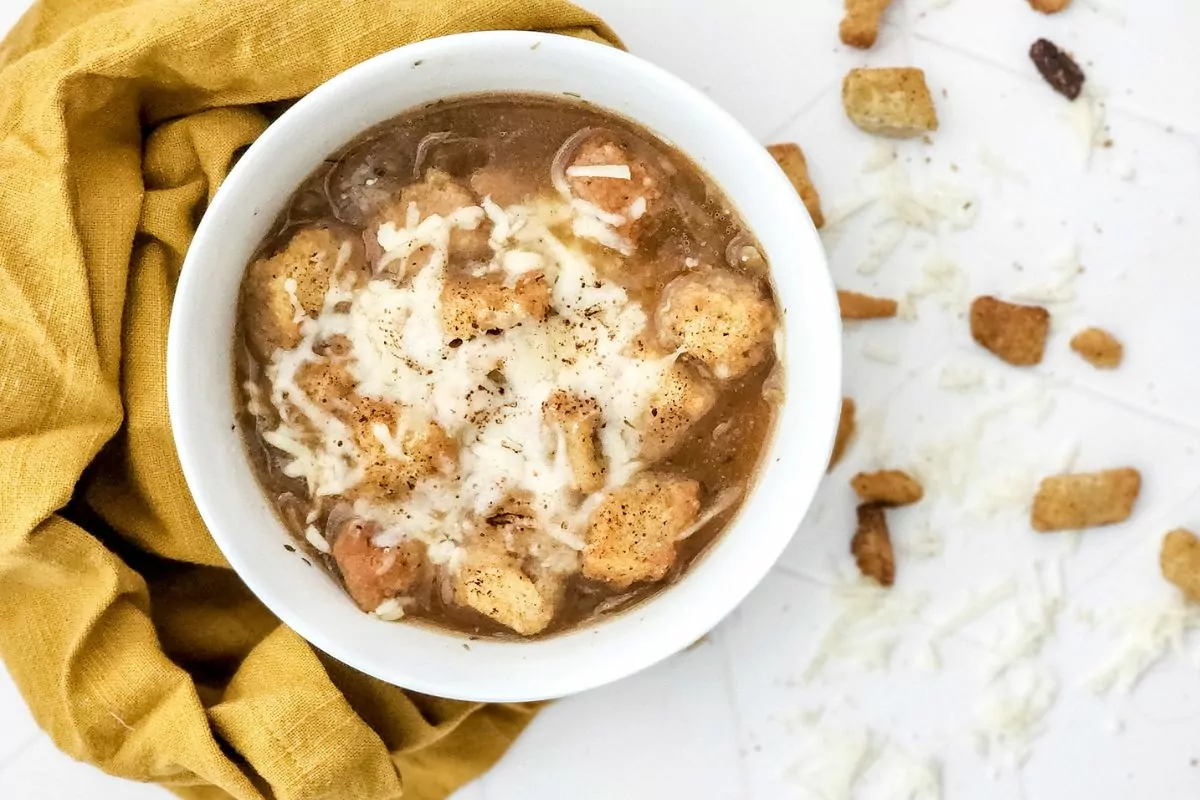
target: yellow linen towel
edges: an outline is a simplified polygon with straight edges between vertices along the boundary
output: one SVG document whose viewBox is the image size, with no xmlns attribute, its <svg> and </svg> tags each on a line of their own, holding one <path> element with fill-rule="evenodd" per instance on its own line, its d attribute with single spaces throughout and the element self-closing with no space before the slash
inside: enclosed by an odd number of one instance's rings
<svg viewBox="0 0 1200 800">
<path fill-rule="evenodd" d="M 160 783 L 185 798 L 322 798 L 354 800 L 442 798 L 490 766 L 533 715 L 534 707 L 455 702 L 404 692 L 351 670 L 317 651 L 275 619 L 232 574 L 205 529 L 185 486 L 169 431 L 164 380 L 167 327 L 173 289 L 197 220 L 235 158 L 268 124 L 262 105 L 295 99 L 333 75 L 381 51 L 431 36 L 477 29 L 543 29 L 620 44 L 602 21 L 560 0 L 42 0 L 0 46 L 0 653 L 39 723 L 65 752 L 119 776 Z"/>
</svg>

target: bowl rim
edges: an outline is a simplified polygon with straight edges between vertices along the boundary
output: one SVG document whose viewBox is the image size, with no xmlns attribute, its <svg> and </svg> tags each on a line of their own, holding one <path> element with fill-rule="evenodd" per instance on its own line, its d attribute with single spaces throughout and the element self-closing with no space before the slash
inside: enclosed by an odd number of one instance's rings
<svg viewBox="0 0 1200 800">
<path fill-rule="evenodd" d="M 803 204 L 763 146 L 732 116 L 697 89 L 666 70 L 619 49 L 573 37 L 523 31 L 486 31 L 457 34 L 420 41 L 381 53 L 334 76 L 291 106 L 252 144 L 215 193 L 185 256 L 172 308 L 167 350 L 167 397 L 172 432 L 186 482 L 207 529 L 233 570 L 273 614 L 314 646 L 350 666 L 403 688 L 446 697 L 484 701 L 522 701 L 547 699 L 583 691 L 636 673 L 688 646 L 712 629 L 761 582 L 793 537 L 814 498 L 832 448 L 840 405 L 841 383 L 840 320 L 824 250 Z M 253 559 L 245 558 L 228 531 L 212 522 L 219 518 L 197 432 L 187 430 L 194 412 L 182 380 L 191 354 L 185 325 L 192 311 L 185 299 L 204 275 L 199 267 L 212 240 L 221 234 L 217 220 L 239 202 L 239 188 L 251 165 L 285 143 L 308 109 L 320 107 L 371 73 L 407 70 L 424 59 L 491 46 L 531 49 L 537 45 L 564 51 L 568 55 L 607 59 L 615 74 L 640 74 L 667 88 L 721 129 L 720 136 L 761 174 L 767 188 L 784 205 L 798 235 L 810 238 L 806 248 L 819 263 L 810 266 L 825 276 L 815 301 L 831 335 L 832 351 L 819 363 L 819 374 L 809 374 L 828 440 L 813 444 L 789 494 L 800 510 L 789 515 L 787 530 L 776 532 L 743 562 L 718 597 L 700 598 L 701 612 L 677 612 L 678 624 L 658 631 L 654 639 L 639 636 L 638 655 L 604 668 L 574 664 L 560 676 L 548 676 L 538 690 L 494 686 L 476 687 L 411 673 L 400 666 L 369 663 L 340 637 L 305 617 L 277 587 L 261 576 Z M 680 591 L 703 565 L 694 564 L 683 579 L 630 610 L 592 625 L 540 640 L 488 640 L 477 643 L 483 651 L 498 646 L 533 650 L 538 643 L 580 635 L 638 616 L 648 608 L 666 608 L 664 601 Z M 790 389 L 781 407 L 756 480 L 737 517 L 700 559 L 711 563 L 719 556 L 719 544 L 748 533 L 740 528 L 745 511 L 776 467 L 783 418 L 792 406 Z M 753 218 L 739 207 L 749 226 L 758 234 Z M 453 631 L 438 631 L 441 636 L 464 638 Z M 640 126 L 654 128 L 631 115 Z M 628 623 L 623 636 L 633 637 Z"/>
</svg>

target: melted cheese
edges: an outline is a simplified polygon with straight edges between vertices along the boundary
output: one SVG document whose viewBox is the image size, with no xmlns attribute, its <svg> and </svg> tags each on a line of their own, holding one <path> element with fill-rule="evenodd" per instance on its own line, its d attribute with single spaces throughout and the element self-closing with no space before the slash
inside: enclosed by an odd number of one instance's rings
<svg viewBox="0 0 1200 800">
<path fill-rule="evenodd" d="M 382 526 L 374 542 L 385 547 L 412 536 L 427 543 L 430 561 L 455 569 L 464 557 L 460 543 L 469 528 L 508 497 L 528 496 L 540 526 L 563 547 L 544 555 L 549 569 L 574 570 L 588 517 L 603 493 L 580 499 L 560 432 L 544 423 L 542 403 L 557 389 L 596 399 L 602 412 L 600 434 L 608 487 L 621 485 L 641 467 L 639 422 L 675 357 L 636 356 L 636 341 L 646 328 L 647 314 L 620 286 L 601 277 L 575 242 L 556 233 L 587 218 L 611 232 L 612 216 L 560 202 L 502 208 L 486 197 L 481 205 L 423 219 L 411 206 L 403 228 L 387 222 L 376 232 L 384 263 L 404 262 L 410 271 L 400 282 L 377 278 L 356 289 L 332 285 L 319 316 L 301 321 L 302 342 L 295 350 L 277 352 L 267 370 L 273 389 L 271 401 L 281 412 L 281 423 L 265 439 L 286 454 L 285 474 L 304 479 L 315 497 L 343 493 L 362 479 L 361 456 L 346 425 L 307 397 L 296 382 L 299 369 L 317 359 L 312 344 L 338 335 L 350 341 L 352 357 L 345 363 L 360 395 L 392 402 L 404 410 L 396 430 L 378 423 L 370 430 L 389 457 L 405 463 L 411 438 L 428 422 L 435 422 L 459 444 L 459 468 L 455 474 L 419 479 L 401 503 L 385 504 L 356 501 L 353 512 Z M 551 286 L 552 317 L 543 324 L 522 324 L 499 333 L 451 343 L 442 326 L 442 297 L 453 230 L 474 230 L 486 218 L 493 226 L 488 240 L 496 257 L 482 271 L 500 271 L 511 288 L 522 275 L 542 270 Z M 420 251 L 425 263 L 415 265 L 410 257 Z"/>
</svg>

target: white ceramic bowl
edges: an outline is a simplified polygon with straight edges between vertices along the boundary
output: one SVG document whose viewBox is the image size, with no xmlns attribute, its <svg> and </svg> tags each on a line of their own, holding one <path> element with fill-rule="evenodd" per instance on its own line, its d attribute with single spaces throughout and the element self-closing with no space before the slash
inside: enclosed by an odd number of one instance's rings
<svg viewBox="0 0 1200 800">
<path fill-rule="evenodd" d="M 484 32 L 428 40 L 382 54 L 333 78 L 290 108 L 246 152 L 216 194 L 190 247 L 175 296 L 168 347 L 168 396 L 172 426 L 184 473 L 203 519 L 225 556 L 247 585 L 282 621 L 326 653 L 384 681 L 425 693 L 461 699 L 510 701 L 552 698 L 584 690 L 630 675 L 693 643 L 732 610 L 766 574 L 798 528 L 825 470 L 838 415 L 840 391 L 840 322 L 820 241 L 798 197 L 759 142 L 712 101 L 674 76 L 620 50 L 566 37 L 524 32 Z M 408 109 L 443 98 L 472 93 L 505 91 L 569 94 L 639 122 L 688 154 L 720 185 L 763 244 L 785 314 L 786 398 L 761 478 L 736 521 L 678 583 L 635 609 L 578 631 L 532 642 L 478 641 L 424 627 L 384 622 L 358 611 L 329 576 L 283 548 L 291 541 L 258 487 L 234 420 L 231 353 L 239 282 L 249 258 L 292 192 L 320 161 L 361 132 Z"/>
</svg>

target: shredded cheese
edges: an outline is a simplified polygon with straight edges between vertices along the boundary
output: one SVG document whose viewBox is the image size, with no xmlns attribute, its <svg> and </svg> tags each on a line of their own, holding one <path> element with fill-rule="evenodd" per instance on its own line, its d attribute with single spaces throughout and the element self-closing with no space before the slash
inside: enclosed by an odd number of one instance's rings
<svg viewBox="0 0 1200 800">
<path fill-rule="evenodd" d="M 1182 653 L 1190 633 L 1200 628 L 1200 607 L 1189 605 L 1179 593 L 1173 593 L 1162 601 L 1120 608 L 1105 614 L 1103 618 L 1112 619 L 1119 636 L 1119 642 L 1115 650 L 1086 681 L 1086 685 L 1097 694 L 1117 693 L 1129 694 L 1153 667 L 1170 653 Z"/>
<path fill-rule="evenodd" d="M 566 168 L 565 172 L 568 177 L 581 178 L 601 178 L 627 180 L 632 180 L 631 168 L 627 165 L 619 164 L 608 164 L 580 165 L 576 164 Z"/>
<path fill-rule="evenodd" d="M 361 395 L 391 402 L 404 410 L 394 428 L 375 423 L 369 431 L 389 457 L 404 464 L 431 421 L 459 443 L 459 467 L 415 481 L 401 504 L 355 502 L 354 513 L 381 526 L 374 543 L 389 547 L 410 536 L 426 542 L 430 560 L 454 569 L 463 557 L 459 543 L 471 523 L 511 496 L 532 496 L 534 516 L 559 547 L 541 555 L 564 570 L 575 568 L 587 519 L 606 489 L 622 484 L 640 468 L 641 433 L 636 427 L 677 356 L 643 358 L 633 346 L 648 322 L 645 312 L 619 285 L 601 277 L 580 248 L 552 231 L 586 219 L 603 226 L 603 218 L 581 214 L 578 202 L 502 208 L 486 197 L 481 205 L 421 219 L 418 208 L 410 207 L 404 228 L 387 222 L 376 231 L 384 262 L 404 261 L 411 273 L 402 280 L 375 279 L 358 288 L 332 284 L 320 314 L 301 322 L 302 342 L 293 351 L 278 351 L 267 368 L 274 406 L 281 411 L 281 422 L 263 438 L 285 454 L 283 472 L 306 481 L 314 497 L 342 494 L 363 479 L 363 457 L 348 426 L 309 397 L 297 381 L 301 369 L 317 359 L 312 345 L 338 335 L 349 341 L 352 358 L 345 364 Z M 456 230 L 475 230 L 485 217 L 493 224 L 488 243 L 496 253 L 492 265 L 511 287 L 524 274 L 542 270 L 551 286 L 551 304 L 556 312 L 546 324 L 515 326 L 501 332 L 448 344 L 442 321 L 442 300 L 451 235 Z M 543 402 L 559 389 L 598 401 L 605 423 L 599 432 L 607 463 L 605 488 L 579 501 L 562 434 L 544 423 Z M 323 536 L 311 525 L 306 537 L 321 553 L 330 551 Z M 412 265 L 408 255 L 429 253 L 423 264 Z M 502 370 L 506 383 L 497 385 L 491 376 Z M 251 395 L 253 410 L 263 410 Z"/>
</svg>

